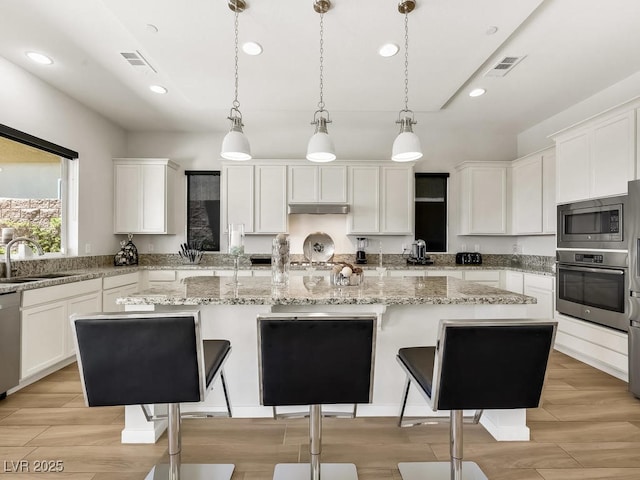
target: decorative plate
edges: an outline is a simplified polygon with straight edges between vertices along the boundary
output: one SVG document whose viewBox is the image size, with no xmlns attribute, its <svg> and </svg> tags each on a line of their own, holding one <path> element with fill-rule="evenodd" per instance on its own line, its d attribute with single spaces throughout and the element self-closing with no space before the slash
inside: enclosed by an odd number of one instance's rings
<svg viewBox="0 0 640 480">
<path fill-rule="evenodd" d="M 303 252 L 306 260 L 310 262 L 327 262 L 331 260 L 334 254 L 335 246 L 333 241 L 328 234 L 321 232 L 315 232 L 306 237 L 303 243 Z"/>
</svg>

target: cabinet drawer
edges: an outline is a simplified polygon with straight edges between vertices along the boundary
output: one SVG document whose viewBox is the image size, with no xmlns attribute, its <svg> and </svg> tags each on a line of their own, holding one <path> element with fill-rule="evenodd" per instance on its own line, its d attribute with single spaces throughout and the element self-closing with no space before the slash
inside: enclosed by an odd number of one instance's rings
<svg viewBox="0 0 640 480">
<path fill-rule="evenodd" d="M 464 272 L 464 279 L 468 281 L 494 282 L 499 282 L 500 278 L 500 272 L 498 271 L 469 270 Z"/>
<path fill-rule="evenodd" d="M 177 277 L 176 278 L 177 272 L 174 270 L 149 270 L 148 273 L 148 280 L 151 282 L 171 282 L 175 281 Z"/>
<path fill-rule="evenodd" d="M 24 291 L 22 297 L 22 308 L 47 303 L 65 298 L 73 297 L 93 292 L 98 292 L 102 290 L 102 278 L 91 279 L 91 280 L 75 282 L 67 284 L 59 285 Z"/>
<path fill-rule="evenodd" d="M 537 275 L 533 274 L 524 274 L 524 285 L 525 289 L 530 287 L 537 288 L 549 291 L 554 291 L 554 277 L 550 276 Z"/>
<path fill-rule="evenodd" d="M 131 284 L 138 283 L 139 279 L 139 275 L 137 271 L 132 273 L 124 274 L 115 276 L 107 277 L 103 278 L 103 289 L 109 289 Z"/>
</svg>

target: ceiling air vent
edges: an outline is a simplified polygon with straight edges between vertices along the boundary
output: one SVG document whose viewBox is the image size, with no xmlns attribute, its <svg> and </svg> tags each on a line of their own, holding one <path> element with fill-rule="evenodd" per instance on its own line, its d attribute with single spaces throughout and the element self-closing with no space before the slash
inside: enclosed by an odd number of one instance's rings
<svg viewBox="0 0 640 480">
<path fill-rule="evenodd" d="M 122 57 L 131 65 L 137 67 L 145 67 L 151 69 L 153 72 L 158 73 L 139 51 L 134 52 L 121 52 Z"/>
<path fill-rule="evenodd" d="M 498 62 L 489 70 L 485 74 L 485 76 L 492 76 L 503 77 L 515 67 L 519 62 L 525 58 L 525 56 L 505 56 Z"/>
</svg>

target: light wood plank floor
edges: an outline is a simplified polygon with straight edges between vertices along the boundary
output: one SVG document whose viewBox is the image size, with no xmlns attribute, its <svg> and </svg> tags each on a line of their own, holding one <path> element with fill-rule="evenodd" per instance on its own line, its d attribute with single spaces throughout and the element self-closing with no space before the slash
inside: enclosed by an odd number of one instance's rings
<svg viewBox="0 0 640 480">
<path fill-rule="evenodd" d="M 532 442 L 497 442 L 480 426 L 465 425 L 465 459 L 476 461 L 492 480 L 551 480 L 640 479 L 640 401 L 629 394 L 625 383 L 562 354 L 554 351 L 540 408 L 528 411 Z M 142 480 L 153 465 L 166 460 L 166 436 L 155 445 L 123 445 L 118 442 L 124 421 L 123 407 L 84 408 L 77 368 L 74 364 L 0 401 L 0 480 Z M 275 463 L 308 461 L 308 425 L 306 420 L 216 419 L 183 421 L 183 463 L 236 463 L 233 480 L 271 480 Z M 397 462 L 448 460 L 448 424 L 399 429 L 395 425 L 396 418 L 359 418 L 355 419 L 325 419 L 323 425 L 323 462 L 355 462 L 361 480 L 400 480 Z M 65 473 L 34 473 L 35 461 L 60 460 Z M 32 473 L 13 473 L 15 462 L 27 460 Z"/>
</svg>

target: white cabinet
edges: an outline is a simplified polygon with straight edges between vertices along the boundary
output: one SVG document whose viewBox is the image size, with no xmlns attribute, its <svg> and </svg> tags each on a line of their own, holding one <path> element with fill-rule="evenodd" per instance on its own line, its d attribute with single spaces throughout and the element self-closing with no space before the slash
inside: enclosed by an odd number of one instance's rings
<svg viewBox="0 0 640 480">
<path fill-rule="evenodd" d="M 627 106 L 597 117 L 555 135 L 557 156 L 557 203 L 564 203 L 627 193 L 627 182 L 636 177 L 636 109 Z"/>
<path fill-rule="evenodd" d="M 504 235 L 509 233 L 509 176 L 510 164 L 502 162 L 466 162 L 456 167 L 459 172 L 460 180 L 460 196 L 459 235 Z"/>
<path fill-rule="evenodd" d="M 501 287 L 500 286 L 500 272 L 491 270 L 464 270 L 464 280 L 473 282 L 497 288 Z"/>
<path fill-rule="evenodd" d="M 167 159 L 148 159 L 130 158 L 128 159 L 114 159 L 114 233 L 119 234 L 137 233 L 150 234 L 175 234 L 174 209 L 174 201 L 177 164 Z"/>
<path fill-rule="evenodd" d="M 464 279 L 464 272 L 461 270 L 442 270 L 426 269 L 427 276 L 447 276 L 456 278 L 460 279 Z"/>
<path fill-rule="evenodd" d="M 347 167 L 343 165 L 289 165 L 288 188 L 289 194 L 288 199 L 290 203 L 347 203 Z"/>
<path fill-rule="evenodd" d="M 524 157 L 512 162 L 512 233 L 517 235 L 550 234 L 555 233 L 556 227 L 555 223 L 556 213 L 555 188 L 555 152 L 553 148 Z"/>
<path fill-rule="evenodd" d="M 505 274 L 505 283 L 503 287 L 505 290 L 520 294 L 524 294 L 524 275 L 522 272 L 506 271 Z"/>
<path fill-rule="evenodd" d="M 350 211 L 347 223 L 347 234 L 386 234 L 409 235 L 413 234 L 414 200 L 414 178 L 412 166 L 392 166 L 358 165 L 349 167 L 349 195 Z"/>
<path fill-rule="evenodd" d="M 526 273 L 524 275 L 524 294 L 530 296 L 537 298 L 537 304 L 527 305 L 527 316 L 530 318 L 540 318 L 553 319 L 555 311 L 555 278 L 552 276 L 548 276 Z"/>
<path fill-rule="evenodd" d="M 124 305 L 116 304 L 116 299 L 120 297 L 125 297 L 137 292 L 139 289 L 139 272 L 130 273 L 103 278 L 102 307 L 102 312 L 113 312 L 124 311 Z"/>
<path fill-rule="evenodd" d="M 287 165 L 241 165 L 234 164 L 222 166 L 222 219 L 223 231 L 226 231 L 226 225 L 230 223 L 244 223 L 246 234 L 267 234 L 282 233 L 287 231 L 287 204 L 286 200 L 287 174 Z"/>
<path fill-rule="evenodd" d="M 72 313 L 89 313 L 102 311 L 102 279 L 91 280 L 31 290 L 23 291 L 21 318 L 22 335 L 21 340 L 21 379 L 34 375 L 74 354 L 74 346 L 69 318 Z"/>
</svg>

